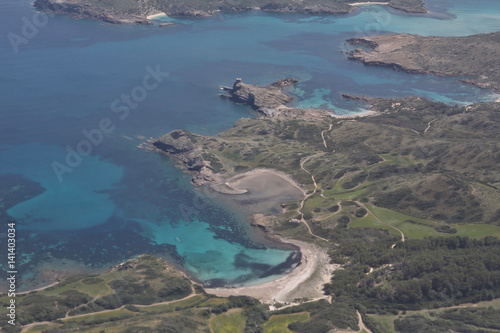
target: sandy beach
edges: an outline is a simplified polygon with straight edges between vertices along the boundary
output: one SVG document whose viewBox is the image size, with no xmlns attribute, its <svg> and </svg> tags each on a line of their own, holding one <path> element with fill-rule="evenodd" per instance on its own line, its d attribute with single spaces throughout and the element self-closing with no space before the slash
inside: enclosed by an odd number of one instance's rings
<svg viewBox="0 0 500 333">
<path fill-rule="evenodd" d="M 299 190 L 306 196 L 306 191 L 303 190 L 301 186 L 294 181 L 291 176 L 283 172 L 277 170 L 271 169 L 259 168 L 231 177 L 226 183 L 227 185 L 233 188 L 241 190 L 240 185 L 250 182 L 254 182 L 255 180 L 263 175 L 268 174 L 278 177 L 287 182 Z"/>
<path fill-rule="evenodd" d="M 360 2 L 356 3 L 352 3 L 348 5 L 354 6 L 367 5 L 388 5 L 388 2 Z"/>
<path fill-rule="evenodd" d="M 339 119 L 349 119 L 366 117 L 373 116 L 377 114 L 377 112 L 372 110 L 367 110 L 367 111 L 360 113 L 349 115 L 342 115 L 332 114 L 332 117 Z"/>
<path fill-rule="evenodd" d="M 292 302 L 296 298 L 323 298 L 322 285 L 330 280 L 332 272 L 336 267 L 329 263 L 329 257 L 326 250 L 312 244 L 296 240 L 278 238 L 284 243 L 292 244 L 300 248 L 302 254 L 301 263 L 289 273 L 274 280 L 256 285 L 230 288 L 206 288 L 208 293 L 223 297 L 234 295 L 242 295 L 254 297 L 267 304 L 273 304 L 277 302 L 284 303 Z M 253 206 L 247 202 L 249 198 L 255 199 L 259 197 L 267 203 L 255 205 L 253 213 L 263 213 L 269 209 L 268 204 L 276 206 L 286 198 L 293 193 L 295 200 L 305 197 L 307 192 L 287 174 L 273 169 L 261 169 L 252 170 L 232 177 L 226 181 L 226 185 L 238 191 L 247 190 L 248 192 L 241 195 L 232 195 L 227 198 L 231 200 L 245 199 L 245 207 Z M 257 197 L 252 198 L 252 193 Z"/>
<path fill-rule="evenodd" d="M 161 12 L 151 15 L 147 16 L 148 21 L 149 20 L 159 17 L 165 16 L 167 15 L 163 12 Z"/>
<path fill-rule="evenodd" d="M 330 280 L 331 274 L 337 267 L 329 263 L 329 257 L 325 250 L 319 248 L 313 244 L 306 243 L 301 241 L 286 239 L 284 242 L 290 243 L 300 247 L 302 254 L 301 264 L 284 276 L 275 280 L 256 285 L 233 288 L 206 288 L 208 293 L 223 297 L 234 295 L 242 295 L 254 297 L 264 303 L 268 304 L 292 302 L 296 298 L 319 298 L 324 297 L 322 290 L 322 285 Z"/>
</svg>

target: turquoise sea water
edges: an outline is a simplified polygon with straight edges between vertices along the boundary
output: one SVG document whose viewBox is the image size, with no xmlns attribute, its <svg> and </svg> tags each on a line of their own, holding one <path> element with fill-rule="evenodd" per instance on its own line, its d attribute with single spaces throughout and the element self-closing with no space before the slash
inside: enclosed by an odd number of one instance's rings
<svg viewBox="0 0 500 333">
<path fill-rule="evenodd" d="M 293 262 L 290 251 L 268 248 L 256 242 L 242 215 L 204 196 L 190 185 L 189 176 L 179 172 L 168 158 L 135 148 L 147 138 L 159 136 L 176 128 L 185 128 L 197 133 L 213 135 L 232 126 L 237 119 L 253 115 L 246 107 L 234 105 L 218 97 L 219 85 L 231 85 L 235 77 L 242 77 L 245 82 L 264 84 L 290 75 L 299 78 L 294 104 L 303 107 L 327 107 L 339 113 L 357 113 L 365 106 L 341 98 L 340 93 L 390 97 L 417 95 L 450 103 L 466 103 L 492 100 L 499 97 L 492 92 L 461 84 L 454 79 L 401 73 L 382 68 L 367 67 L 345 60 L 346 38 L 379 33 L 413 33 L 425 35 L 457 36 L 496 31 L 500 25 L 500 8 L 495 0 L 427 1 L 431 14 L 409 15 L 379 6 L 362 6 L 350 15 L 321 17 L 297 15 L 275 15 L 257 12 L 218 16 L 208 19 L 177 19 L 178 26 L 166 28 L 110 25 L 88 20 L 77 20 L 64 16 L 44 16 L 48 23 L 32 30 L 16 52 L 8 36 L 22 36 L 26 20 L 32 22 L 35 12 L 28 1 L 5 0 L 0 3 L 0 177 L 18 177 L 20 186 L 38 195 L 28 198 L 20 195 L 6 212 L 18 223 L 18 253 L 24 255 L 20 271 L 27 280 L 34 270 L 48 260 L 68 259 L 89 268 L 105 267 L 146 252 L 173 257 L 199 279 L 217 284 L 251 282 L 285 272 Z M 84 133 L 99 128 L 103 121 L 109 131 L 89 146 L 81 145 L 87 138 Z M 144 78 L 155 68 L 164 73 L 159 79 L 145 82 L 151 89 L 145 90 Z M 137 96 L 137 103 L 126 105 L 121 95 Z M 80 149 L 89 156 L 68 157 L 68 152 Z M 59 178 L 53 169 L 59 165 Z"/>
</svg>

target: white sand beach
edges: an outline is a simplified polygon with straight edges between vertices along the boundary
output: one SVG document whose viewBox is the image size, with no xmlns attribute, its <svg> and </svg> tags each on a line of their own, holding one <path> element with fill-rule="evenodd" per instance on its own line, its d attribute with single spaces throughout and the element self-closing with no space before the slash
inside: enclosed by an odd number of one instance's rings
<svg viewBox="0 0 500 333">
<path fill-rule="evenodd" d="M 388 2 L 358 2 L 356 3 L 352 3 L 348 5 L 354 6 L 369 5 L 388 5 Z"/>
<path fill-rule="evenodd" d="M 373 116 L 377 114 L 377 112 L 372 110 L 367 110 L 367 111 L 360 113 L 355 114 L 345 115 L 332 114 L 332 117 L 339 119 L 349 119 L 366 117 Z"/>
<path fill-rule="evenodd" d="M 226 183 L 233 188 L 240 189 L 246 189 L 247 185 L 254 184 L 259 181 L 266 180 L 266 174 L 278 177 L 287 182 L 294 187 L 302 192 L 306 196 L 306 192 L 293 180 L 291 176 L 283 172 L 276 170 L 272 169 L 258 168 L 235 176 L 228 180 Z"/>
<path fill-rule="evenodd" d="M 164 12 L 161 12 L 147 16 L 147 19 L 150 20 L 158 17 L 167 16 Z"/>
<path fill-rule="evenodd" d="M 314 245 L 300 241 L 287 239 L 283 241 L 300 247 L 302 254 L 301 264 L 294 269 L 288 274 L 275 280 L 256 285 L 233 288 L 206 288 L 207 292 L 218 296 L 225 297 L 232 295 L 242 295 L 254 297 L 264 303 L 268 304 L 292 302 L 296 298 L 308 297 L 309 298 L 319 298 L 324 297 L 322 290 L 322 285 L 330 280 L 331 273 L 338 267 L 329 263 L 329 257 L 326 251 Z"/>
</svg>

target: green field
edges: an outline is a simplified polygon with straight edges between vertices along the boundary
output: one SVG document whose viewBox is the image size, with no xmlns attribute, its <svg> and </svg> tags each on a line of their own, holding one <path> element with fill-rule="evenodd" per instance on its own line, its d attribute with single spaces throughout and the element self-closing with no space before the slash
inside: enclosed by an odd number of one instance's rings
<svg viewBox="0 0 500 333">
<path fill-rule="evenodd" d="M 487 236 L 493 236 L 500 237 L 500 227 L 495 225 L 483 224 L 450 225 L 457 230 L 457 233 L 451 234 L 439 232 L 434 229 L 435 226 L 439 226 L 440 223 L 417 218 L 387 209 L 368 204 L 364 205 L 376 216 L 382 221 L 387 224 L 395 227 L 399 229 L 404 233 L 406 237 L 414 239 L 422 239 L 426 237 L 453 236 L 467 236 L 471 238 L 483 238 Z M 349 227 L 370 227 L 388 230 L 395 235 L 399 235 L 399 232 L 379 222 L 372 216 L 368 215 L 360 219 L 357 219 L 349 223 Z"/>
<path fill-rule="evenodd" d="M 136 315 L 137 313 L 132 312 L 126 309 L 122 308 L 123 309 L 118 309 L 105 312 L 94 313 L 73 318 L 63 319 L 61 320 L 68 322 L 79 322 L 94 323 L 92 322 L 99 323 L 109 321 L 112 319 L 123 319 L 131 317 Z"/>
<path fill-rule="evenodd" d="M 264 329 L 264 333 L 288 333 L 292 332 L 287 328 L 290 323 L 299 321 L 302 322 L 309 320 L 310 316 L 308 312 L 301 312 L 303 313 L 290 314 L 272 315 L 267 322 L 262 325 L 263 329 Z"/>
<path fill-rule="evenodd" d="M 233 309 L 225 313 L 217 316 L 211 320 L 210 325 L 215 333 L 243 333 L 245 328 L 246 317 L 242 315 L 242 309 Z"/>
<path fill-rule="evenodd" d="M 430 309 L 415 311 L 408 311 L 405 313 L 400 313 L 397 315 L 388 314 L 384 315 L 377 315 L 369 314 L 368 316 L 375 321 L 378 325 L 379 329 L 384 332 L 391 333 L 397 333 L 394 327 L 394 320 L 399 318 L 403 318 L 408 316 L 419 315 L 431 320 L 435 319 L 437 314 L 438 315 L 450 309 L 458 308 L 456 307 L 452 307 L 448 308 L 444 308 L 436 309 L 428 310 Z M 500 310 L 500 299 L 489 301 L 485 301 L 473 304 L 464 304 L 460 306 L 463 308 L 469 308 L 479 310 L 482 308 L 491 308 L 495 309 Z M 489 332 L 496 332 L 494 331 L 486 331 Z"/>
<path fill-rule="evenodd" d="M 188 308 L 192 307 L 201 301 L 205 299 L 205 296 L 199 295 L 195 295 L 185 300 L 176 301 L 166 304 L 161 304 L 148 306 L 144 306 L 138 307 L 140 310 L 140 312 L 144 312 L 151 313 L 151 312 L 166 313 L 174 311 L 177 308 Z"/>
</svg>

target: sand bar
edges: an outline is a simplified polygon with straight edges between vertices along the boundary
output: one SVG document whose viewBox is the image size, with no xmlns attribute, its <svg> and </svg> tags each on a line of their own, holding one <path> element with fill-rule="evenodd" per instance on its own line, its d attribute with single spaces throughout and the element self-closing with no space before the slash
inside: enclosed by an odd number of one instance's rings
<svg viewBox="0 0 500 333">
<path fill-rule="evenodd" d="M 147 19 L 150 20 L 158 17 L 167 16 L 164 12 L 160 12 L 152 15 L 147 16 Z"/>
<path fill-rule="evenodd" d="M 306 193 L 302 187 L 293 180 L 291 176 L 283 172 L 273 169 L 259 168 L 231 177 L 226 183 L 234 188 L 238 188 L 240 184 L 244 183 L 248 181 L 251 181 L 260 176 L 267 173 L 280 178 L 284 180 L 302 192 L 305 197 Z"/>
<path fill-rule="evenodd" d="M 339 119 L 346 119 L 359 118 L 373 116 L 377 114 L 377 112 L 372 110 L 367 110 L 367 111 L 359 113 L 354 114 L 344 115 L 332 114 L 333 117 Z"/>
<path fill-rule="evenodd" d="M 388 5 L 388 2 L 356 2 L 358 3 L 354 3 L 348 4 L 352 6 L 369 5 Z"/>
</svg>

